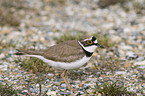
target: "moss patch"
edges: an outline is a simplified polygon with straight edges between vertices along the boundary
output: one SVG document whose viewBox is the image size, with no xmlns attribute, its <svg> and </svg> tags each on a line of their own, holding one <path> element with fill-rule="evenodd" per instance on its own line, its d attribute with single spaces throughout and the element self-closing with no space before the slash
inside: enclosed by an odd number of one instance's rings
<svg viewBox="0 0 145 96">
<path fill-rule="evenodd" d="M 17 90 L 13 89 L 12 85 L 8 85 L 7 83 L 4 85 L 0 83 L 0 96 L 17 96 Z"/>
<path fill-rule="evenodd" d="M 20 64 L 21 67 L 27 71 L 35 74 L 42 73 L 49 73 L 54 71 L 52 67 L 48 65 L 41 60 L 37 58 L 32 57 L 29 57 L 25 58 L 22 60 L 19 58 L 16 59 L 15 62 Z"/>
<path fill-rule="evenodd" d="M 119 84 L 117 80 L 116 82 L 107 82 L 102 84 L 104 85 L 99 85 L 97 82 L 94 90 L 96 94 L 96 92 L 97 92 L 101 94 L 103 96 L 137 96 L 135 93 L 127 91 L 127 86 L 126 88 L 123 84 Z"/>
</svg>

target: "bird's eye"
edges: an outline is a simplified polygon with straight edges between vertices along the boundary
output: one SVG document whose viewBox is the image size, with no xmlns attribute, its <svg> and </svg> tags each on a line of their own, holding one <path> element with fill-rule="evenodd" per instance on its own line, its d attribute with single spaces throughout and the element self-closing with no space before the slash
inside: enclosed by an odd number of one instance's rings
<svg viewBox="0 0 145 96">
<path fill-rule="evenodd" d="M 90 40 L 87 41 L 88 44 L 91 44 L 94 43 Z"/>
</svg>

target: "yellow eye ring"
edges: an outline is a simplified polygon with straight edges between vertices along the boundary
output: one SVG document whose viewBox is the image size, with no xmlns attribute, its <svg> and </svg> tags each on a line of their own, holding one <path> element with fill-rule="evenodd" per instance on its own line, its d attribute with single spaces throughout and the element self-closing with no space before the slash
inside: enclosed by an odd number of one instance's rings
<svg viewBox="0 0 145 96">
<path fill-rule="evenodd" d="M 91 44 L 94 43 L 90 40 L 87 41 L 88 44 Z"/>
</svg>

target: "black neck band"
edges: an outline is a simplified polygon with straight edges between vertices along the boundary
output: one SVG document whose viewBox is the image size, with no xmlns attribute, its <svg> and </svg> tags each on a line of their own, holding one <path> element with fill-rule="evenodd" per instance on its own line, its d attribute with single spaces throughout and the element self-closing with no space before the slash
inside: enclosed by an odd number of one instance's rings
<svg viewBox="0 0 145 96">
<path fill-rule="evenodd" d="M 81 47 L 84 51 L 85 52 L 87 57 L 91 57 L 93 53 L 94 52 L 90 52 L 86 51 L 81 45 Z"/>
<path fill-rule="evenodd" d="M 84 49 L 83 49 L 85 52 L 87 57 L 91 57 L 93 53 L 92 51 L 92 53 L 87 51 Z"/>
<path fill-rule="evenodd" d="M 85 53 L 87 57 L 91 57 L 93 53 L 94 52 L 89 52 L 84 49 L 81 45 L 82 44 L 79 44 Z"/>
</svg>

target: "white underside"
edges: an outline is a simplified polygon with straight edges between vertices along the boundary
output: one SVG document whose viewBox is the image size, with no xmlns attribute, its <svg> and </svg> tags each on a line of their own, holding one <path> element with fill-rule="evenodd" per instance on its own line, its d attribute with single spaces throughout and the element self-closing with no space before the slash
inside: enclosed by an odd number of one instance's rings
<svg viewBox="0 0 145 96">
<path fill-rule="evenodd" d="M 51 60 L 47 59 L 42 56 L 38 55 L 23 55 L 21 56 L 26 56 L 35 57 L 40 59 L 44 62 L 53 67 L 60 69 L 75 69 L 80 67 L 86 63 L 86 62 L 90 60 L 91 57 L 87 57 L 85 56 L 81 59 L 70 63 L 60 62 L 55 62 Z"/>
</svg>

